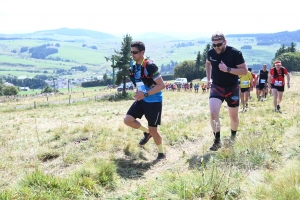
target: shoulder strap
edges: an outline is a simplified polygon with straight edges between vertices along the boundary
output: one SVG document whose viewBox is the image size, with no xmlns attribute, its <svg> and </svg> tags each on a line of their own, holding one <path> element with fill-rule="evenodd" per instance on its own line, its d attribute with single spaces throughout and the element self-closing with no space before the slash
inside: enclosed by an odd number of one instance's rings
<svg viewBox="0 0 300 200">
<path fill-rule="evenodd" d="M 278 77 L 278 73 L 276 67 L 273 67 L 274 74 L 273 77 L 276 78 Z"/>
<path fill-rule="evenodd" d="M 149 64 L 152 62 L 147 59 L 145 59 L 142 65 L 144 68 L 144 76 L 147 78 L 151 78 L 151 77 L 146 75 L 146 69 L 148 62 Z"/>
<path fill-rule="evenodd" d="M 149 60 L 147 59 L 145 59 L 142 65 L 144 67 L 146 67 L 147 63 L 148 65 Z"/>
<path fill-rule="evenodd" d="M 132 63 L 129 69 L 129 73 L 130 71 L 129 77 L 131 81 L 134 85 L 135 87 L 136 85 L 135 75 L 135 71 L 136 65 L 135 64 L 137 63 L 133 62 L 135 63 Z"/>
</svg>

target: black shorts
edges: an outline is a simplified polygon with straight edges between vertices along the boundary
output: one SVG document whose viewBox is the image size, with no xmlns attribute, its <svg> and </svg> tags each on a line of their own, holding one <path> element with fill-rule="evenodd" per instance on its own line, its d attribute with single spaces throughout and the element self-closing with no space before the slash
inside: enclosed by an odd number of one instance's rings
<svg viewBox="0 0 300 200">
<path fill-rule="evenodd" d="M 249 88 L 241 88 L 241 93 L 248 92 L 249 92 Z"/>
<path fill-rule="evenodd" d="M 136 119 L 137 118 L 141 119 L 144 114 L 148 122 L 148 126 L 155 127 L 157 127 L 161 122 L 162 103 L 163 102 L 155 102 L 151 103 L 140 100 L 141 101 L 136 101 L 132 104 L 127 113 L 127 115 L 130 115 Z"/>
<path fill-rule="evenodd" d="M 224 87 L 218 86 L 214 84 L 211 84 L 210 98 L 217 98 L 221 100 L 223 103 L 224 99 L 227 103 L 228 107 L 238 107 L 239 105 L 239 93 L 240 93 L 239 89 L 239 84 L 237 83 L 236 85 Z"/>
<path fill-rule="evenodd" d="M 260 83 L 258 88 L 260 89 L 258 90 L 262 90 L 267 88 L 267 84 L 263 83 Z"/>
<path fill-rule="evenodd" d="M 271 84 L 271 88 L 273 89 L 277 89 L 277 91 L 282 92 L 284 92 L 284 86 L 276 86 L 273 84 Z"/>
</svg>

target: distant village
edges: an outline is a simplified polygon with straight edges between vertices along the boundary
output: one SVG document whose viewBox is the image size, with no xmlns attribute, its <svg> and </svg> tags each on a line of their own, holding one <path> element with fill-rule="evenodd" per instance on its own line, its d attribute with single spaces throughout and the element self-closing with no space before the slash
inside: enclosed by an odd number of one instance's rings
<svg viewBox="0 0 300 200">
<path fill-rule="evenodd" d="M 59 78 L 54 80 L 52 79 L 45 80 L 46 83 L 51 87 L 55 89 L 68 88 L 72 88 L 80 86 L 82 82 L 87 82 L 92 81 L 95 79 L 93 78 L 77 78 L 71 79 L 63 78 Z M 20 87 L 18 88 L 22 91 L 28 91 L 32 89 L 32 88 L 24 86 L 25 87 Z M 10 83 L 8 79 L 4 84 L 6 86 L 14 86 L 14 84 Z M 23 76 L 18 78 L 20 79 L 29 78 Z M 42 89 L 41 87 L 40 89 Z"/>
</svg>

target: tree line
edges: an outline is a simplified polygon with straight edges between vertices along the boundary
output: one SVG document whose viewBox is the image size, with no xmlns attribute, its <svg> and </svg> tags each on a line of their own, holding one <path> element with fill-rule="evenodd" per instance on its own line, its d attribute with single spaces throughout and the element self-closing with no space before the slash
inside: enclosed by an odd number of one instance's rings
<svg viewBox="0 0 300 200">
<path fill-rule="evenodd" d="M 54 47 L 48 43 L 49 44 L 44 44 L 40 46 L 28 48 L 29 47 L 21 47 L 20 52 L 21 53 L 27 52 L 31 53 L 31 57 L 33 58 L 40 59 L 46 59 L 47 56 L 53 54 L 58 53 L 58 51 L 57 47 L 60 47 L 60 44 L 58 43 L 55 44 L 55 47 Z"/>
<path fill-rule="evenodd" d="M 160 73 L 163 74 L 173 74 L 174 69 L 178 64 L 178 62 L 176 61 L 171 60 L 170 63 L 164 65 L 163 63 L 160 68 Z"/>
<path fill-rule="evenodd" d="M 198 79 L 206 76 L 206 71 L 205 64 L 207 55 L 207 51 L 211 48 L 211 44 L 207 44 L 202 53 L 202 55 L 200 51 L 197 54 L 196 60 L 186 60 L 182 62 L 179 63 L 174 69 L 174 78 L 183 77 L 187 78 L 188 81 L 190 81 L 194 79 Z"/>
<path fill-rule="evenodd" d="M 32 89 L 44 88 L 47 84 L 48 83 L 44 82 L 46 81 L 36 77 L 34 78 L 17 79 L 19 78 L 15 76 L 2 76 L 1 78 L 14 85 L 20 87 L 28 87 Z"/>
<path fill-rule="evenodd" d="M 103 77 L 103 79 L 99 80 L 92 81 L 86 82 L 82 82 L 81 85 L 83 87 L 92 87 L 103 86 L 112 85 L 113 83 L 112 78 L 108 78 L 107 74 L 105 73 Z"/>
<path fill-rule="evenodd" d="M 290 46 L 286 47 L 285 45 L 282 45 L 276 52 L 274 57 L 272 61 L 272 64 L 275 60 L 279 60 L 281 61 L 283 66 L 289 71 L 300 71 L 300 52 L 296 50 L 295 46 L 296 46 L 294 42 L 292 42 Z"/>
<path fill-rule="evenodd" d="M 2 78 L 0 78 L 0 96 L 6 95 L 4 96 L 17 95 L 18 93 L 18 88 L 14 86 L 6 86 L 5 87 L 4 82 Z"/>
</svg>

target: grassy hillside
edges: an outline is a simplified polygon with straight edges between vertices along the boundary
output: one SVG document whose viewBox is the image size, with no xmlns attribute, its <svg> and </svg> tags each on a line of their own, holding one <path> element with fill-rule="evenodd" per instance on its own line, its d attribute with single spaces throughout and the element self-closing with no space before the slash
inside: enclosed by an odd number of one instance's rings
<svg viewBox="0 0 300 200">
<path fill-rule="evenodd" d="M 164 91 L 164 101 L 162 125 L 158 128 L 163 137 L 168 160 L 157 164 L 152 163 L 157 154 L 157 149 L 152 139 L 143 148 L 137 145 L 143 133 L 125 126 L 122 118 L 134 100 L 120 101 L 95 101 L 95 96 L 115 94 L 115 90 L 83 90 L 68 94 L 47 97 L 25 98 L 11 101 L 1 98 L 0 111 L 1 130 L 0 185 L 0 199 L 271 199 L 300 199 L 299 187 L 300 177 L 298 168 L 300 163 L 299 150 L 300 107 L 298 86 L 300 82 L 300 76 L 291 76 L 291 89 L 286 89 L 282 103 L 282 113 L 273 113 L 272 98 L 268 97 L 265 102 L 257 102 L 256 98 L 250 99 L 248 112 L 240 113 L 240 125 L 235 146 L 231 149 L 227 145 L 227 139 L 230 134 L 229 121 L 226 105 L 222 106 L 220 115 L 222 126 L 221 138 L 224 146 L 217 152 L 208 151 L 213 139 L 209 122 L 208 93 L 180 92 Z M 84 100 L 68 104 L 70 96 L 72 100 Z M 36 101 L 37 109 L 32 108 Z M 146 124 L 144 117 L 141 121 Z"/>
</svg>

